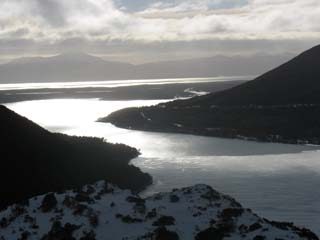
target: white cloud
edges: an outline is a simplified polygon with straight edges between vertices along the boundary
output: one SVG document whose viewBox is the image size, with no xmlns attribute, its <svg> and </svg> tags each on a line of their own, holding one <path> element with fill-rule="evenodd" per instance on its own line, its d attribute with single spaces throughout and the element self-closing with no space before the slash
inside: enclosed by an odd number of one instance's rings
<svg viewBox="0 0 320 240">
<path fill-rule="evenodd" d="M 0 4 L 0 41 L 13 41 L 26 40 L 49 45 L 75 39 L 81 39 L 85 42 L 92 44 L 104 42 L 106 44 L 115 40 L 119 41 L 158 42 L 185 42 L 205 40 L 210 41 L 219 41 L 223 40 L 236 41 L 281 41 L 285 40 L 308 41 L 320 40 L 320 0 L 191 0 L 161 1 L 155 2 L 142 11 L 131 13 L 126 11 L 124 7 L 120 7 L 111 0 L 2 0 Z"/>
<path fill-rule="evenodd" d="M 165 8 L 163 6 L 157 7 L 154 6 L 141 12 L 140 15 L 147 18 L 161 18 L 166 19 L 170 26 L 177 25 L 176 32 L 180 33 L 181 25 L 185 26 L 182 33 L 189 34 L 204 34 L 206 38 L 210 34 L 214 37 L 220 33 L 220 37 L 227 33 L 233 34 L 238 32 L 237 37 L 240 33 L 245 34 L 251 33 L 249 37 L 253 35 L 257 37 L 265 38 L 268 34 L 270 39 L 272 36 L 277 37 L 286 35 L 290 38 L 298 35 L 299 32 L 301 36 L 313 36 L 319 33 L 320 27 L 319 21 L 320 19 L 320 2 L 317 0 L 251 0 L 247 5 L 235 9 L 209 10 L 204 7 L 195 7 L 196 4 L 192 1 L 183 3 Z M 208 6 L 208 1 L 200 1 L 200 5 Z"/>
</svg>

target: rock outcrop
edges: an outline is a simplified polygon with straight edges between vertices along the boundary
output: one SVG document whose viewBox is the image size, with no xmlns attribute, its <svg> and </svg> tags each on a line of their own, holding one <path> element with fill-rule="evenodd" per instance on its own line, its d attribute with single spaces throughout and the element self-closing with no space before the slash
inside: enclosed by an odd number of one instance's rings
<svg viewBox="0 0 320 240">
<path fill-rule="evenodd" d="M 100 181 L 93 185 L 87 185 L 82 188 L 61 193 L 52 193 L 32 198 L 23 205 L 12 205 L 0 213 L 0 240 L 19 239 L 31 239 L 56 240 L 60 239 L 89 240 L 116 240 L 120 239 L 135 240 L 141 239 L 168 240 L 202 240 L 239 239 L 262 240 L 274 239 L 291 240 L 318 240 L 317 236 L 307 229 L 296 227 L 292 223 L 276 222 L 259 217 L 249 209 L 245 209 L 234 199 L 229 196 L 221 194 L 206 185 L 198 185 L 191 187 L 174 190 L 168 193 L 159 193 L 143 199 L 128 190 L 123 190 L 104 181 Z"/>
</svg>

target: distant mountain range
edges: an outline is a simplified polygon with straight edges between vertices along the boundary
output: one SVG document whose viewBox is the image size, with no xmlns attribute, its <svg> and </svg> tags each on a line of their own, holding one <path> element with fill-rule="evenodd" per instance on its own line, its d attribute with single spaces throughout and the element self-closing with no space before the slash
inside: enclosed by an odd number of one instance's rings
<svg viewBox="0 0 320 240">
<path fill-rule="evenodd" d="M 53 191 L 60 191 L 72 187 L 79 187 L 85 184 L 94 182 L 98 180 L 105 179 L 122 187 L 134 190 L 141 190 L 153 181 L 148 174 L 143 173 L 137 168 L 128 164 L 131 159 L 138 156 L 139 152 L 135 149 L 121 144 L 112 144 L 104 142 L 102 139 L 86 137 L 74 137 L 50 132 L 5 107 L 0 104 L 0 155 L 1 163 L 0 186 L 1 192 L 0 205 L 0 209 L 8 205 L 25 200 L 35 195 Z"/>
<path fill-rule="evenodd" d="M 73 53 L 71 54 L 66 54 L 50 57 L 22 58 L 0 66 L 0 83 L 12 83 L 35 82 L 53 82 L 76 81 L 85 81 L 98 80 L 126 78 L 128 73 L 133 71 L 133 65 L 125 63 L 113 62 L 108 62 L 96 57 L 80 53 Z"/>
<path fill-rule="evenodd" d="M 134 79 L 149 79 L 172 78 L 203 77 L 230 76 L 255 76 L 267 71 L 288 60 L 291 55 L 277 56 L 269 55 L 267 56 L 257 55 L 249 57 L 236 56 L 232 57 L 219 56 L 208 58 L 159 62 L 136 65 L 120 62 L 106 61 L 101 58 L 82 53 L 68 53 L 50 57 L 40 57 L 22 58 L 14 60 L 6 64 L 0 65 L 0 83 L 48 82 L 79 81 Z"/>
<path fill-rule="evenodd" d="M 223 91 L 193 98 L 186 100 L 179 100 L 158 105 L 153 107 L 135 108 L 120 110 L 100 120 L 104 122 L 110 122 L 120 127 L 154 131 L 177 132 L 213 136 L 248 139 L 289 143 L 307 143 L 320 144 L 320 46 L 316 46 L 277 68 L 262 75 L 254 80 Z"/>
</svg>

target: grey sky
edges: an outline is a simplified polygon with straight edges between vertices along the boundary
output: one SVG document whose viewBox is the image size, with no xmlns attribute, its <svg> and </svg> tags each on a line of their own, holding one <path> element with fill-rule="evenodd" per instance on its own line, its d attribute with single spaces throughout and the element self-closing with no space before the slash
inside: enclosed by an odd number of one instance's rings
<svg viewBox="0 0 320 240">
<path fill-rule="evenodd" d="M 320 0 L 181 0 L 81 0 L 3 0 L 0 3 L 0 62 L 13 57 L 36 55 L 48 55 L 68 51 L 82 51 L 101 55 L 107 58 L 133 62 L 159 61 L 168 59 L 191 58 L 219 55 L 278 54 L 297 53 L 319 43 L 320 37 Z"/>
</svg>

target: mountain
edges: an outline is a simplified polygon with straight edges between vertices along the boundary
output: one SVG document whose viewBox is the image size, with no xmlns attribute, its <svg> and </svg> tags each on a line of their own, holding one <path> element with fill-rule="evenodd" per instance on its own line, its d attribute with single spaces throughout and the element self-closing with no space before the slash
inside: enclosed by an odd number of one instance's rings
<svg viewBox="0 0 320 240">
<path fill-rule="evenodd" d="M 320 144 L 320 46 L 316 46 L 277 68 L 268 72 L 253 80 L 229 89 L 219 92 L 184 100 L 179 100 L 151 107 L 127 109 L 121 110 L 101 119 L 102 122 L 110 122 L 120 127 L 143 130 L 186 133 L 222 137 L 249 139 L 263 141 L 290 143 L 305 143 Z"/>
<path fill-rule="evenodd" d="M 51 57 L 29 58 L 18 59 L 12 62 L 6 64 L 0 65 L 0 83 L 12 83 L 35 82 L 52 82 L 75 81 L 84 81 L 99 80 L 128 78 L 134 69 L 132 64 L 116 62 L 108 62 L 96 57 L 81 53 L 69 53 Z"/>
<path fill-rule="evenodd" d="M 243 208 L 239 203 L 230 196 L 224 195 L 205 185 L 201 185 L 180 189 L 176 189 L 168 193 L 159 193 L 144 199 L 126 190 L 122 190 L 113 185 L 101 181 L 91 185 L 87 185 L 81 188 L 61 193 L 50 193 L 30 199 L 23 205 L 13 205 L 4 211 L 0 212 L 0 239 L 7 240 L 11 239 L 46 240 L 60 239 L 85 240 L 110 240 L 127 239 L 136 240 L 140 239 L 159 240 L 211 240 L 234 239 L 273 240 L 277 239 L 288 240 L 320 240 L 315 234 L 307 229 L 297 227 L 291 223 L 271 221 L 260 217 L 248 209 Z"/>
<path fill-rule="evenodd" d="M 143 173 L 137 168 L 128 164 L 131 159 L 136 157 L 140 154 L 136 149 L 120 144 L 114 144 L 106 143 L 103 139 L 83 137 L 74 137 L 50 132 L 5 107 L 0 105 L 0 154 L 1 164 L 0 185 L 1 192 L 0 205 L 0 209 L 10 204 L 24 200 L 33 196 L 51 191 L 59 191 L 68 188 L 72 188 L 81 186 L 87 183 L 94 182 L 101 179 L 105 179 L 117 184 L 121 187 L 129 188 L 133 190 L 141 190 L 153 181 L 149 175 Z"/>
<path fill-rule="evenodd" d="M 311 104 L 320 103 L 320 45 L 304 52 L 290 61 L 260 76 L 254 80 L 230 89 L 221 92 L 217 94 L 209 95 L 204 98 L 194 101 L 200 104 L 233 105 L 274 105 L 297 104 Z"/>
<path fill-rule="evenodd" d="M 236 56 L 229 57 L 220 55 L 213 57 L 183 60 L 149 63 L 137 66 L 139 70 L 145 78 L 154 78 L 155 75 L 158 78 L 165 78 L 204 77 L 231 76 L 256 76 L 274 68 L 290 59 L 291 55 L 289 54 L 279 56 L 271 55 Z"/>
<path fill-rule="evenodd" d="M 109 80 L 126 79 L 148 79 L 171 78 L 202 77 L 229 76 L 248 76 L 257 75 L 274 67 L 288 59 L 288 54 L 280 57 L 272 56 L 258 56 L 244 57 L 238 56 L 230 57 L 218 56 L 210 58 L 205 58 L 151 63 L 139 65 L 134 65 L 126 63 L 107 61 L 97 57 L 82 53 L 68 53 L 50 57 L 37 57 L 17 59 L 9 63 L 0 65 L 0 83 L 18 83 L 41 82 L 85 81 Z"/>
</svg>

